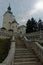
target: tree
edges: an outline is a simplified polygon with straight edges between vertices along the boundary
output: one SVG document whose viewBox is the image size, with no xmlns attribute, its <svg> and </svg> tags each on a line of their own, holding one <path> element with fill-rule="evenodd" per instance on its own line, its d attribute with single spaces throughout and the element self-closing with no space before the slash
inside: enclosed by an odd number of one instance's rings
<svg viewBox="0 0 43 65">
<path fill-rule="evenodd" d="M 39 19 L 38 24 L 38 29 L 39 31 L 42 30 L 42 21 L 43 20 Z"/>
<path fill-rule="evenodd" d="M 36 31 L 37 26 L 37 22 L 33 19 L 35 18 L 31 18 L 31 21 L 30 18 L 27 22 L 26 27 L 26 33 L 32 32 Z"/>
<path fill-rule="evenodd" d="M 36 31 L 37 26 L 37 22 L 33 19 L 35 18 L 31 18 L 31 22 L 32 32 Z"/>
<path fill-rule="evenodd" d="M 31 31 L 31 27 L 29 26 L 31 26 L 30 22 L 31 24 L 30 18 L 27 22 L 26 27 L 26 33 L 30 32 Z"/>
</svg>

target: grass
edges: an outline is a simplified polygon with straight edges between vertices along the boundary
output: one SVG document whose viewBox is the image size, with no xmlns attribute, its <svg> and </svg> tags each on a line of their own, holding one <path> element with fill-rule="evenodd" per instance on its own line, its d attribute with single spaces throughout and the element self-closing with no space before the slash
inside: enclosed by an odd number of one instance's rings
<svg viewBox="0 0 43 65">
<path fill-rule="evenodd" d="M 10 49 L 10 43 L 11 45 L 10 40 L 11 39 L 0 39 L 0 63 L 2 63 L 2 60 L 3 62 L 6 57 L 7 57 L 9 49 Z"/>
</svg>

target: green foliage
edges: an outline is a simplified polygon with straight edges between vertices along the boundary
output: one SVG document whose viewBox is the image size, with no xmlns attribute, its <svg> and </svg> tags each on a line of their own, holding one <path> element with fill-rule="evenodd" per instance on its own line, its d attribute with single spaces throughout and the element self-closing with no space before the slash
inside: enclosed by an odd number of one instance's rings
<svg viewBox="0 0 43 65">
<path fill-rule="evenodd" d="M 2 62 L 6 57 L 10 48 L 10 39 L 0 39 L 0 63 L 2 63 Z"/>
<path fill-rule="evenodd" d="M 33 19 L 35 18 L 31 18 L 31 21 L 30 18 L 27 22 L 26 27 L 26 33 L 32 32 L 36 31 L 37 26 L 37 22 Z"/>
<path fill-rule="evenodd" d="M 42 30 L 43 28 L 42 21 L 43 20 L 39 19 L 38 24 L 38 30 Z"/>
</svg>

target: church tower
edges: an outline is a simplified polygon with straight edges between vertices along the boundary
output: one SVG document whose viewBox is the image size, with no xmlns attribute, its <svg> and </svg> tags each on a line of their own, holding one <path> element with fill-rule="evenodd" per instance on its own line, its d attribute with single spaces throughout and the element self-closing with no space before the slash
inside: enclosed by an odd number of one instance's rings
<svg viewBox="0 0 43 65">
<path fill-rule="evenodd" d="M 12 12 L 11 13 L 11 9 L 10 5 L 9 5 L 6 12 L 4 13 L 3 18 L 3 27 L 7 29 L 7 30 L 11 29 L 12 20 L 13 22 L 14 20 L 14 16 Z"/>
</svg>

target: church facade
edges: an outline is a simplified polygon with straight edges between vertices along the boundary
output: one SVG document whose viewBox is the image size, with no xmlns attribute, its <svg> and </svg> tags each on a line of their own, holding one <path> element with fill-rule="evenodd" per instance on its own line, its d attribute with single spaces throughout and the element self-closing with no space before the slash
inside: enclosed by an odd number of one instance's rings
<svg viewBox="0 0 43 65">
<path fill-rule="evenodd" d="M 11 11 L 11 8 L 9 4 L 9 7 L 8 7 L 6 12 L 4 13 L 3 18 L 3 28 L 5 28 L 5 29 L 10 31 L 11 30 L 16 33 L 23 33 L 23 35 L 26 31 L 26 27 L 22 25 L 23 26 L 19 26 L 19 23 L 17 23 L 13 14 Z M 20 29 L 20 30 L 19 31 L 19 29 Z"/>
</svg>

